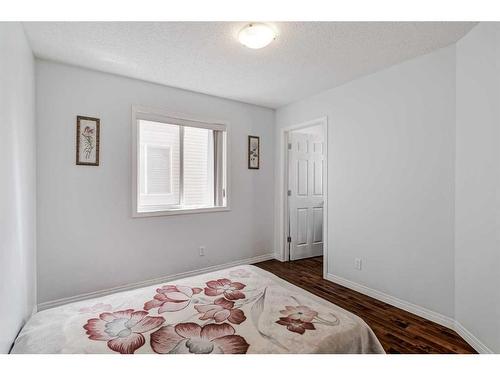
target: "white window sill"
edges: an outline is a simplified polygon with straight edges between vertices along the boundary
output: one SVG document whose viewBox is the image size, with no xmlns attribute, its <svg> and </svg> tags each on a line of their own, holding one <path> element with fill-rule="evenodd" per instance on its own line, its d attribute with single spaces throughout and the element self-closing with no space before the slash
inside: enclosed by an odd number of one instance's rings
<svg viewBox="0 0 500 375">
<path fill-rule="evenodd" d="M 173 209 L 153 211 L 137 212 L 132 212 L 132 217 L 136 218 L 147 217 L 167 216 L 187 214 L 209 213 L 214 212 L 219 212 L 230 211 L 230 207 L 208 207 L 206 208 L 202 208 L 180 209 Z"/>
</svg>

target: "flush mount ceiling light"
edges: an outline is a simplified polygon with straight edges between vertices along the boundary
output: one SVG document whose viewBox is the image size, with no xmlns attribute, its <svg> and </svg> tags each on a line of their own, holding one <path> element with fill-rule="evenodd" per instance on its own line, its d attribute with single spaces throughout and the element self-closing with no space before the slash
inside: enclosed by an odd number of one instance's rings
<svg viewBox="0 0 500 375">
<path fill-rule="evenodd" d="M 265 24 L 261 23 L 255 23 L 245 26 L 239 33 L 238 38 L 241 43 L 246 46 L 253 49 L 259 49 L 264 47 L 271 43 L 276 37 L 275 31 L 269 26 Z"/>
</svg>

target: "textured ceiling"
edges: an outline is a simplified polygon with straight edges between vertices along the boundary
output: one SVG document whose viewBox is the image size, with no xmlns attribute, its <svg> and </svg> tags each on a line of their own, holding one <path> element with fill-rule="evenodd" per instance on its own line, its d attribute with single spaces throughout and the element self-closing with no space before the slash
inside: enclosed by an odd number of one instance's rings
<svg viewBox="0 0 500 375">
<path fill-rule="evenodd" d="M 309 22 L 271 23 L 278 29 L 279 37 L 265 49 L 253 50 L 240 45 L 237 39 L 237 32 L 246 24 L 241 22 L 92 22 L 76 23 L 42 22 L 24 24 L 27 35 L 36 56 L 42 58 L 140 79 L 273 108 L 287 104 L 397 63 L 454 43 L 469 31 L 476 23 L 450 22 Z"/>
</svg>

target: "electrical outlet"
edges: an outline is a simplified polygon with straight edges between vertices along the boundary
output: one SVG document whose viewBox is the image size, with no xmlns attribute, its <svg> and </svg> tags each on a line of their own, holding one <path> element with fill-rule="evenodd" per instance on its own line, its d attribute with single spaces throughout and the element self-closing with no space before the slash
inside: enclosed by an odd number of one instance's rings
<svg viewBox="0 0 500 375">
<path fill-rule="evenodd" d="M 205 254 L 205 248 L 204 246 L 200 246 L 199 249 L 199 256 L 204 256 Z"/>
<path fill-rule="evenodd" d="M 362 269 L 362 262 L 360 258 L 355 258 L 354 261 L 354 265 L 355 269 L 360 270 Z"/>
</svg>

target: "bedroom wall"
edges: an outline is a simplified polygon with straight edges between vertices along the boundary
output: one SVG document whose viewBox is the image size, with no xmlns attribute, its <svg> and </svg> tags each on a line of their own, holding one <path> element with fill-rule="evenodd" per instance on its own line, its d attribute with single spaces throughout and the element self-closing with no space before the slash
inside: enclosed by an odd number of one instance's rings
<svg viewBox="0 0 500 375">
<path fill-rule="evenodd" d="M 450 317 L 454 315 L 454 178 L 455 130 L 455 46 L 450 46 L 427 55 L 408 61 L 276 110 L 277 129 L 324 116 L 328 116 L 328 202 L 329 274 L 351 281 Z M 355 270 L 353 258 L 362 258 L 362 271 Z"/>
<path fill-rule="evenodd" d="M 456 201 L 455 242 L 456 246 L 455 273 L 456 292 L 455 297 L 456 320 L 490 350 L 500 354 L 500 294 L 498 290 L 500 283 L 500 203 L 499 199 L 500 185 L 500 29 L 499 23 L 482 23 L 477 26 L 456 45 L 457 57 L 456 77 L 457 83 L 456 108 Z"/>
<path fill-rule="evenodd" d="M 274 185 L 274 112 L 268 109 L 219 98 L 50 62 L 36 60 L 37 81 L 38 161 L 38 299 L 39 303 L 206 267 L 273 253 L 273 232 L 274 200 L 269 191 Z M 131 218 L 131 105 L 140 105 L 167 109 L 200 117 L 215 118 L 229 122 L 231 151 L 231 212 L 223 212 L 144 218 Z M 75 166 L 75 123 L 77 114 L 101 118 L 101 165 L 97 167 Z M 260 170 L 247 170 L 247 135 L 261 136 L 262 162 Z M 202 245 L 206 246 L 205 257 L 199 257 L 198 248 Z"/>
<path fill-rule="evenodd" d="M 31 313 L 36 302 L 35 267 L 35 203 L 36 193 L 35 184 L 36 180 L 35 157 L 35 124 L 34 120 L 35 104 L 35 96 L 34 59 L 20 23 L 4 23 L 0 24 L 0 172 L 1 179 L 0 188 L 0 302 L 0 354 L 8 352 L 18 332 Z"/>
</svg>

